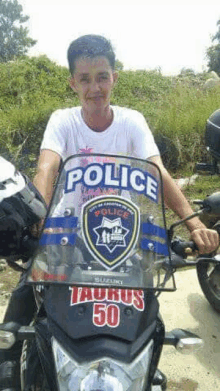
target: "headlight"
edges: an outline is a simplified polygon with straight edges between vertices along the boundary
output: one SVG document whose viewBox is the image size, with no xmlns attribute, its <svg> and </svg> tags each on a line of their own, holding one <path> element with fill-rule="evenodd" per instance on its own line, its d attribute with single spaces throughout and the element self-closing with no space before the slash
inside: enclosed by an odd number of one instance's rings
<svg viewBox="0 0 220 391">
<path fill-rule="evenodd" d="M 59 387 L 59 391 L 103 391 L 107 390 L 116 391 L 140 391 L 144 390 L 146 378 L 147 378 L 153 350 L 153 339 L 147 346 L 136 358 L 132 363 L 127 364 L 105 357 L 103 359 L 80 364 L 73 359 L 57 341 L 54 337 L 52 343 L 56 367 Z"/>
<path fill-rule="evenodd" d="M 9 349 L 13 346 L 16 341 L 16 337 L 15 336 L 12 332 L 5 330 L 0 330 L 0 349 Z"/>
</svg>

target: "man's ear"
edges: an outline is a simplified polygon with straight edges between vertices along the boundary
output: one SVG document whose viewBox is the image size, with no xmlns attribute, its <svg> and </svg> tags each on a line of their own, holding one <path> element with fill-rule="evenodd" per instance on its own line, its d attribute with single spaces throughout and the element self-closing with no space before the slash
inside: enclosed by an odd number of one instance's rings
<svg viewBox="0 0 220 391">
<path fill-rule="evenodd" d="M 68 79 L 69 83 L 69 84 L 71 88 L 74 92 L 77 92 L 75 80 L 75 79 L 72 75 L 72 77 Z"/>
<path fill-rule="evenodd" d="M 114 71 L 113 75 L 114 85 L 117 83 L 118 77 L 118 72 Z"/>
</svg>

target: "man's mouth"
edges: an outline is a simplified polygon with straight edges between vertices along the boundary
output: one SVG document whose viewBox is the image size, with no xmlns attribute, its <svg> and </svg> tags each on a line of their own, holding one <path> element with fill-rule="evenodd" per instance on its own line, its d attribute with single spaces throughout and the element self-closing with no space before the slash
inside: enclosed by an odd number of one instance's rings
<svg viewBox="0 0 220 391">
<path fill-rule="evenodd" d="M 104 97 L 100 95 L 98 96 L 94 96 L 88 98 L 91 100 L 99 100 Z"/>
</svg>

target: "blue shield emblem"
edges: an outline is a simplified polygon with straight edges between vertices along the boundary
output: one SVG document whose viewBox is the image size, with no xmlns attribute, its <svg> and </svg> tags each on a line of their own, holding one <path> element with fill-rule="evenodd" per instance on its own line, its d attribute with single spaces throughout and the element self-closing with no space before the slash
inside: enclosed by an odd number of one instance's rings
<svg viewBox="0 0 220 391">
<path fill-rule="evenodd" d="M 111 270 L 113 269 L 123 262 L 129 255 L 136 243 L 139 235 L 140 223 L 140 215 L 139 208 L 129 200 L 116 196 L 102 196 L 91 200 L 84 205 L 82 212 L 82 232 L 85 243 L 88 249 L 95 259 L 103 265 L 106 269 Z"/>
</svg>

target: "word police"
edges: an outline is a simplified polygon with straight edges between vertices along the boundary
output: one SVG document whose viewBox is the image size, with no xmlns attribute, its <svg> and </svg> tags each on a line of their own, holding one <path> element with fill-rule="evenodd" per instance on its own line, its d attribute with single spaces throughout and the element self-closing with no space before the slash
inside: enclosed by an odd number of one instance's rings
<svg viewBox="0 0 220 391">
<path fill-rule="evenodd" d="M 145 172 L 138 168 L 134 168 L 126 165 L 120 165 L 118 168 L 118 174 L 115 174 L 116 168 L 114 163 L 106 163 L 102 165 L 97 163 L 88 165 L 87 167 L 77 167 L 67 172 L 65 191 L 66 193 L 75 191 L 75 188 L 78 183 L 81 183 L 85 186 L 91 188 L 97 187 L 101 187 L 116 188 L 122 190 L 126 190 L 133 189 L 135 192 L 142 193 L 156 202 L 158 199 L 158 183 L 156 179 L 151 175 L 147 172 Z"/>
</svg>

